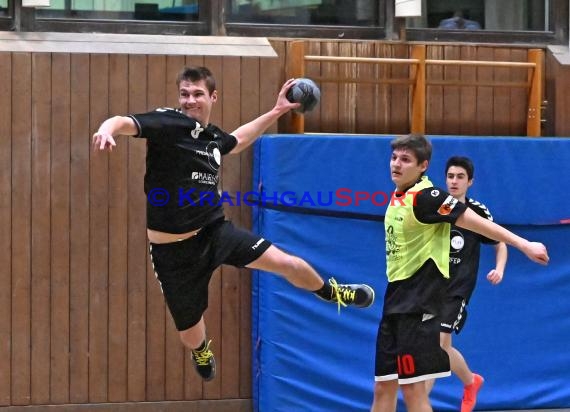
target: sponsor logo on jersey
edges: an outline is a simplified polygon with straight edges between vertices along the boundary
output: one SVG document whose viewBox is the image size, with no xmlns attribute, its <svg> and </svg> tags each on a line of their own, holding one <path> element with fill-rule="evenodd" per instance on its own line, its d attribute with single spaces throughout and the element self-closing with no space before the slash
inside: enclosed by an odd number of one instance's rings
<svg viewBox="0 0 570 412">
<path fill-rule="evenodd" d="M 443 215 L 449 215 L 454 208 L 457 204 L 458 202 L 459 201 L 452 196 L 450 194 L 444 201 L 437 211 L 438 214 Z"/>
<path fill-rule="evenodd" d="M 457 251 L 461 250 L 464 246 L 464 238 L 459 234 L 455 234 L 455 232 L 451 239 L 451 246 L 453 249 L 453 250 Z"/>
<path fill-rule="evenodd" d="M 397 241 L 397 237 L 394 233 L 394 227 L 390 224 L 386 229 L 385 236 L 386 254 L 387 258 L 391 261 L 397 261 L 401 260 L 402 256 L 400 252 L 400 247 Z"/>
<path fill-rule="evenodd" d="M 210 165 L 214 170 L 218 170 L 221 164 L 221 153 L 218 146 L 216 142 L 210 142 L 212 143 L 208 144 L 207 149 L 208 157 Z"/>
<path fill-rule="evenodd" d="M 201 172 L 192 172 L 191 175 L 191 179 L 197 181 L 202 184 L 209 184 L 214 185 L 218 183 L 218 176 L 214 174 Z"/>
<path fill-rule="evenodd" d="M 435 316 L 436 315 L 424 313 L 422 316 L 422 322 L 423 322 L 433 319 Z"/>
<path fill-rule="evenodd" d="M 205 130 L 201 127 L 200 123 L 196 122 L 195 129 L 191 131 L 191 135 L 193 139 L 198 139 L 199 136 L 202 131 L 204 131 Z"/>
<path fill-rule="evenodd" d="M 254 250 L 258 248 L 261 244 L 262 243 L 263 243 L 265 239 L 263 238 L 261 238 L 261 239 L 257 241 L 257 243 L 252 246 L 252 250 Z"/>
<path fill-rule="evenodd" d="M 215 171 L 217 171 L 221 165 L 221 153 L 218 144 L 215 142 L 211 142 L 207 144 L 206 150 L 202 150 L 196 149 L 194 151 L 197 155 L 205 157 L 208 159 L 209 166 Z"/>
</svg>

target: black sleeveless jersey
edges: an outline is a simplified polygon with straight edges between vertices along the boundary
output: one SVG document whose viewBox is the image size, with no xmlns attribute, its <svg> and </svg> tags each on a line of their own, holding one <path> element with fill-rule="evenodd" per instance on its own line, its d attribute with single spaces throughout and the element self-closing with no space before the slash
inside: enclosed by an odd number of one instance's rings
<svg viewBox="0 0 570 412">
<path fill-rule="evenodd" d="M 450 251 L 450 281 L 448 285 L 447 292 L 447 296 L 459 296 L 469 301 L 476 285 L 480 256 L 480 247 L 481 243 L 490 244 L 497 244 L 498 242 L 477 233 L 452 225 L 451 229 L 450 240 L 451 244 Z M 466 205 L 480 216 L 492 221 L 493 219 L 491 214 L 484 204 L 469 198 L 466 201 Z"/>
<path fill-rule="evenodd" d="M 223 207 L 218 189 L 219 171 L 221 164 L 221 156 L 230 152 L 237 144 L 236 138 L 213 125 L 203 126 L 194 119 L 175 109 L 159 108 L 152 112 L 130 115 L 137 125 L 139 132 L 136 137 L 147 138 L 146 170 L 144 185 L 147 207 L 147 227 L 153 230 L 176 234 L 185 233 L 204 226 L 224 216 Z"/>
</svg>

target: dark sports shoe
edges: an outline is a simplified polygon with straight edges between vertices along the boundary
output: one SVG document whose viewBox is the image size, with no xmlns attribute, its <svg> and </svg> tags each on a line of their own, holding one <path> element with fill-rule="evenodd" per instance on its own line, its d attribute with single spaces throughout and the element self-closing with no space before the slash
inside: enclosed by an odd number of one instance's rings
<svg viewBox="0 0 570 412">
<path fill-rule="evenodd" d="M 369 285 L 363 284 L 338 284 L 334 278 L 330 278 L 328 281 L 332 289 L 332 293 L 331 297 L 328 301 L 338 303 L 338 310 L 340 311 L 341 306 L 353 305 L 360 308 L 366 308 L 373 304 L 375 296 L 374 290 Z"/>
<path fill-rule="evenodd" d="M 206 343 L 204 348 L 201 350 L 191 350 L 193 363 L 198 374 L 206 381 L 210 381 L 215 377 L 216 371 L 216 367 L 215 358 L 213 353 L 209 348 L 211 340 Z"/>
</svg>

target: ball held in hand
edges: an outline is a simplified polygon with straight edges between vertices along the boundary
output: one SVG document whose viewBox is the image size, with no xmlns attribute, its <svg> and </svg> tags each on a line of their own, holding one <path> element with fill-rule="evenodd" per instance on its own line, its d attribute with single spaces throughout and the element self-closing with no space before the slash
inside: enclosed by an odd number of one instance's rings
<svg viewBox="0 0 570 412">
<path fill-rule="evenodd" d="M 299 103 L 302 105 L 295 111 L 302 113 L 313 110 L 320 101 L 320 89 L 313 80 L 306 78 L 299 78 L 295 80 L 295 84 L 288 90 L 286 96 L 289 101 L 293 103 Z"/>
</svg>

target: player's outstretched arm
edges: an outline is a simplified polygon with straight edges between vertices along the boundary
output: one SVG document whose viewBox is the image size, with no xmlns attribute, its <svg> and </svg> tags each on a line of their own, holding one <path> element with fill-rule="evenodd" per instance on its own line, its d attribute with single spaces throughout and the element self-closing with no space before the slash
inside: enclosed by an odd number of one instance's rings
<svg viewBox="0 0 570 412">
<path fill-rule="evenodd" d="M 294 83 L 296 79 L 288 79 L 283 85 L 280 91 L 275 105 L 272 110 L 241 126 L 231 133 L 237 139 L 238 143 L 230 153 L 238 153 L 249 146 L 263 133 L 284 114 L 299 107 L 300 103 L 292 103 L 287 100 L 286 94 L 289 89 Z"/>
<path fill-rule="evenodd" d="M 487 237 L 507 244 L 515 247 L 525 254 L 531 260 L 537 263 L 545 265 L 548 263 L 549 259 L 546 248 L 542 243 L 536 242 L 531 242 L 519 236 L 497 224 L 487 219 L 481 217 L 471 209 L 467 209 L 457 220 L 455 224 L 460 227 L 473 231 Z"/>
<path fill-rule="evenodd" d="M 107 150 L 111 151 L 116 144 L 114 137 L 120 135 L 134 136 L 138 133 L 138 129 L 133 119 L 125 116 L 114 116 L 104 121 L 100 126 L 97 132 L 92 137 L 93 150 Z"/>
</svg>

